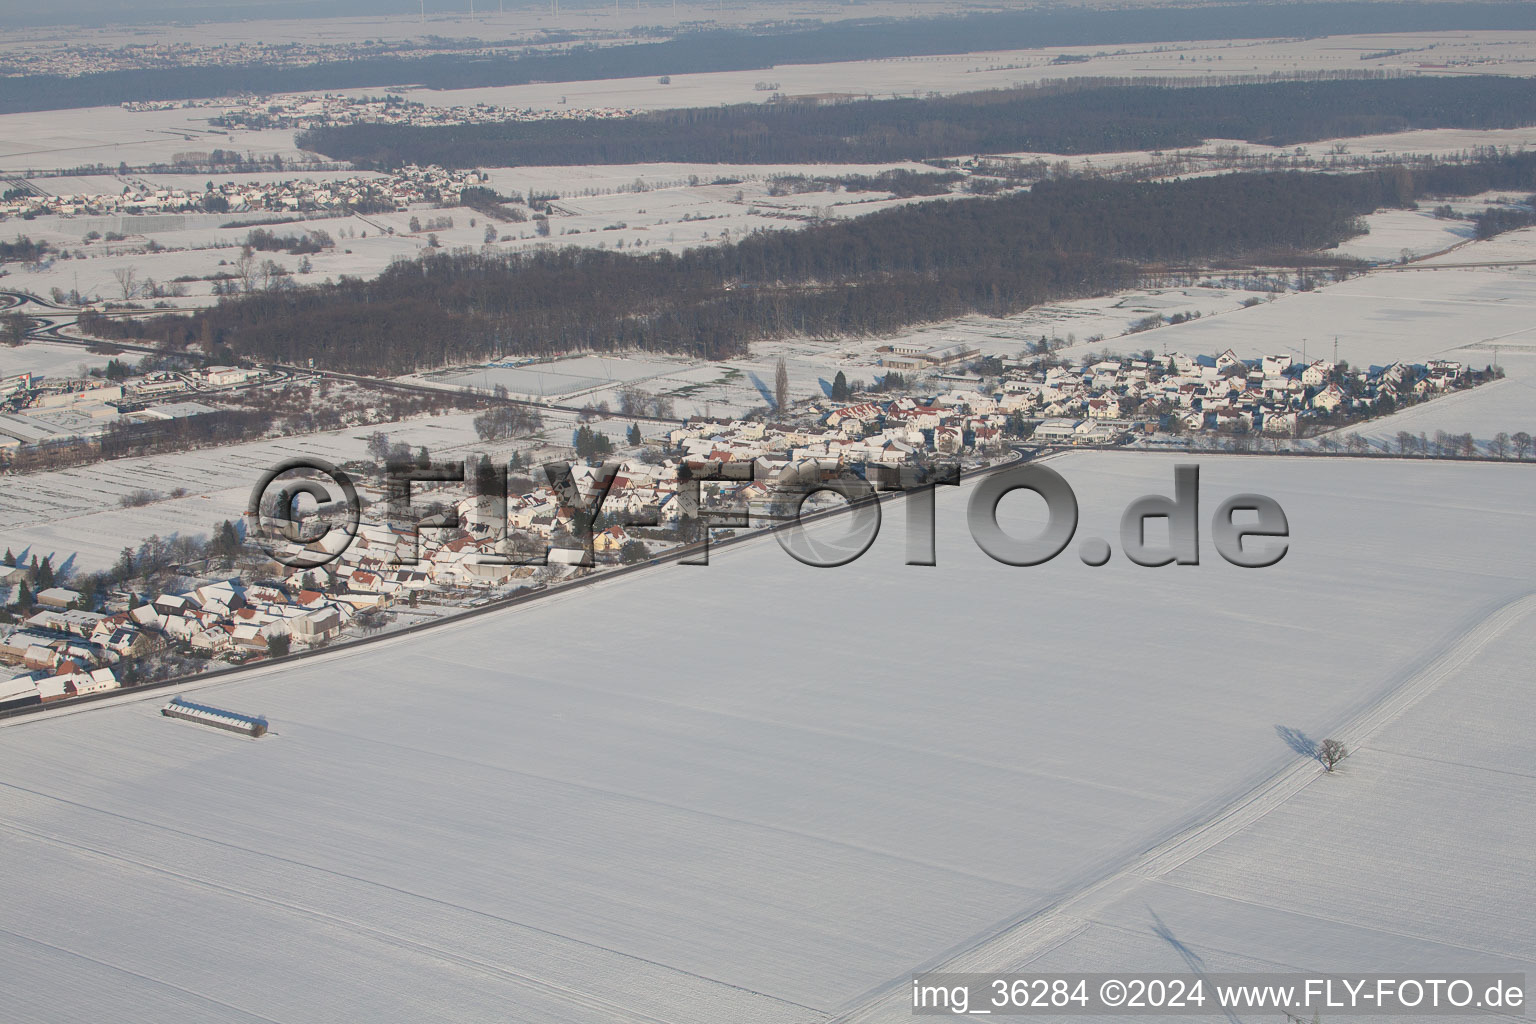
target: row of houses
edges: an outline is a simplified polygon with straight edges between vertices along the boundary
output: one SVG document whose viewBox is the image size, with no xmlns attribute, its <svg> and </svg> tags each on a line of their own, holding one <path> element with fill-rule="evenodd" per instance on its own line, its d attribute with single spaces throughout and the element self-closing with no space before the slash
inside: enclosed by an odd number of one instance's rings
<svg viewBox="0 0 1536 1024">
<path fill-rule="evenodd" d="M 1244 361 L 1229 349 L 1215 356 L 1174 353 L 1160 359 L 1108 358 L 1074 367 L 1055 366 L 1044 369 L 1015 364 L 1000 380 L 999 406 L 1032 417 L 1066 420 L 1121 421 L 1142 420 L 1189 431 L 1259 432 L 1294 437 L 1304 419 L 1339 413 L 1363 415 L 1464 384 L 1466 369 L 1455 361 L 1437 360 L 1422 364 L 1395 363 L 1355 370 L 1323 359 L 1302 363 L 1285 354 Z"/>
<path fill-rule="evenodd" d="M 412 165 L 396 172 L 374 176 L 354 175 L 345 178 L 316 180 L 299 178 L 277 181 L 221 182 L 206 190 L 159 187 L 133 178 L 118 192 L 22 196 L 0 201 L 0 216 L 73 215 L 127 215 L 207 211 L 216 213 L 342 211 L 358 208 L 377 209 L 385 205 L 401 211 L 416 203 L 456 203 L 464 187 L 481 184 L 485 179 L 482 173 Z"/>
<path fill-rule="evenodd" d="M 12 675 L 0 684 L 0 706 L 47 702 L 118 688 L 116 664 L 147 649 L 136 629 L 126 623 L 126 616 L 97 613 L 75 607 L 81 599 L 80 593 L 59 587 L 41 590 L 35 597 L 35 612 L 0 637 L 0 662 L 12 667 Z"/>
<path fill-rule="evenodd" d="M 357 605 L 319 591 L 278 584 L 247 585 L 235 579 L 208 584 L 181 594 L 161 594 L 127 613 L 134 626 L 208 655 L 237 654 L 249 656 L 266 654 L 274 638 L 285 637 L 297 645 L 315 645 L 335 638 L 355 614 Z"/>
<path fill-rule="evenodd" d="M 449 107 L 428 105 L 394 96 L 380 98 L 339 95 L 292 94 L 272 97 L 256 97 L 235 101 L 211 121 L 217 126 L 229 128 L 301 130 L 359 124 L 418 126 L 449 126 L 557 120 L 615 119 L 633 117 L 634 109 L 603 107 L 512 108 L 486 103 Z"/>
</svg>

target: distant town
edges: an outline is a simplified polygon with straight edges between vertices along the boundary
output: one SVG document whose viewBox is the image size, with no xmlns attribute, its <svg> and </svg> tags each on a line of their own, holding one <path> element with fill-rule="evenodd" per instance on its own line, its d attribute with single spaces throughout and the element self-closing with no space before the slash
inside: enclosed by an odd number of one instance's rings
<svg viewBox="0 0 1536 1024">
<path fill-rule="evenodd" d="M 353 124 L 380 124 L 417 126 L 486 124 L 563 120 L 613 119 L 634 116 L 635 109 L 599 107 L 511 108 L 484 103 L 467 106 L 430 106 L 395 95 L 376 97 L 302 94 L 242 98 L 214 101 L 195 101 L 196 106 L 222 106 L 222 112 L 209 120 L 212 125 L 223 128 L 256 129 L 305 129 Z M 122 104 L 128 110 L 173 109 L 180 105 L 193 106 L 194 100 L 183 104 L 160 102 L 131 102 Z"/>
<path fill-rule="evenodd" d="M 15 186 L 0 197 L 0 216 L 26 219 L 43 214 L 74 215 L 152 214 L 197 211 L 223 213 L 275 212 L 279 213 L 348 212 L 363 213 L 404 210 L 414 203 L 457 205 L 465 188 L 479 185 L 485 177 L 476 171 L 448 171 L 441 168 L 411 166 L 387 175 L 354 175 L 333 179 L 298 178 L 274 181 L 210 181 L 204 190 L 163 188 L 145 184 L 127 184 L 118 192 L 49 194 Z M 221 165 L 224 154 L 217 152 L 188 155 L 188 160 L 197 165 Z"/>
</svg>

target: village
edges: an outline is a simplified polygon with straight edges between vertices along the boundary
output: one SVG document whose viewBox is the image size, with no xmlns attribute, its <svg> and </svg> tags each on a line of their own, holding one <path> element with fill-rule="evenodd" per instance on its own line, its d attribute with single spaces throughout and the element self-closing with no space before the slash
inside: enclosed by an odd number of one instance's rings
<svg viewBox="0 0 1536 1024">
<path fill-rule="evenodd" d="M 633 116 L 637 111 L 625 108 L 560 106 L 552 108 L 510 108 L 487 103 L 450 106 L 430 106 L 398 96 L 368 97 L 328 94 L 291 94 L 287 95 L 233 98 L 199 104 L 224 108 L 209 123 L 219 128 L 300 130 L 354 124 L 408 125 L 413 126 L 491 124 L 556 120 L 616 119 Z M 142 103 L 124 104 L 128 110 L 155 109 Z"/>
<path fill-rule="evenodd" d="M 118 192 L 47 194 L 38 189 L 16 186 L 5 192 L 0 201 L 0 219 L 15 217 L 25 220 L 44 215 L 75 216 L 137 215 L 188 212 L 227 214 L 270 212 L 287 214 L 403 211 L 412 204 L 457 205 L 464 189 L 484 182 L 484 175 L 474 171 L 448 171 L 436 166 L 420 167 L 412 165 L 387 175 L 360 175 L 331 179 L 298 178 L 272 181 L 209 181 L 204 189 L 158 187 L 150 183 L 131 180 Z M 238 163 L 238 154 L 214 153 L 180 154 L 186 164 L 204 167 Z"/>
<path fill-rule="evenodd" d="M 294 550 L 307 557 L 279 561 L 263 555 L 239 526 L 226 522 L 200 552 L 182 548 L 179 564 L 160 551 L 128 550 L 114 579 L 92 578 L 78 590 L 61 585 L 48 561 L 24 564 L 8 551 L 0 582 L 9 587 L 8 627 L 0 628 L 0 658 L 13 672 L 0 687 L 0 708 L 59 701 L 178 674 L 305 650 L 543 590 L 597 572 L 644 563 L 701 540 L 713 521 L 717 537 L 781 522 L 785 492 L 802 497 L 815 481 L 957 464 L 967 471 L 1064 446 L 1152 448 L 1174 444 L 1238 447 L 1252 437 L 1303 444 L 1307 436 L 1484 381 L 1494 375 L 1445 360 L 1362 368 L 1277 354 L 1246 362 L 1233 354 L 1102 356 L 1073 367 L 1045 351 L 1002 360 L 954 342 L 937 346 L 891 345 L 879 354 L 887 374 L 870 390 L 851 391 L 841 372 L 826 397 L 738 418 L 693 417 L 662 433 L 610 438 L 582 423 L 567 448 L 578 457 L 547 482 L 541 468 L 513 459 L 505 496 L 480 493 L 475 483 L 416 484 L 408 522 L 396 522 L 382 465 L 358 465 L 361 518 L 353 532 L 336 529 Z M 12 408 L 22 395 L 72 411 L 167 393 L 259 385 L 265 373 L 245 367 L 214 366 L 195 371 L 162 372 L 78 391 L 48 387 L 37 377 L 5 382 Z M 182 402 L 146 412 L 165 416 L 195 403 Z M 144 571 L 170 586 L 146 589 Z"/>
</svg>

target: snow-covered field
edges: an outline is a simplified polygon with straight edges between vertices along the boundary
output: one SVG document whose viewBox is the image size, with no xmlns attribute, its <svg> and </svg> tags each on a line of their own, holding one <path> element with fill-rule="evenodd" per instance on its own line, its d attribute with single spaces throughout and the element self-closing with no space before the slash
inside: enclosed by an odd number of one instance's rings
<svg viewBox="0 0 1536 1024">
<path fill-rule="evenodd" d="M 783 358 L 788 374 L 791 401 L 828 398 L 836 374 L 842 370 L 850 381 L 870 381 L 885 374 L 874 351 L 881 343 L 876 339 L 852 339 L 836 343 L 807 339 L 757 343 L 749 355 L 714 363 L 652 355 L 624 357 L 584 356 L 522 366 L 491 365 L 399 378 L 408 381 L 455 388 L 468 386 L 485 391 L 503 385 L 515 396 L 547 399 L 574 406 L 607 404 L 615 412 L 621 409 L 621 390 L 625 383 L 649 395 L 668 397 L 675 417 L 743 415 L 774 404 L 773 388 L 778 360 Z"/>
<path fill-rule="evenodd" d="M 327 45 L 355 44 L 369 40 L 419 43 L 430 38 L 492 40 L 540 39 L 545 31 L 578 32 L 596 39 L 627 33 L 632 29 L 683 24 L 692 27 L 760 25 L 766 16 L 777 22 L 845 20 L 849 15 L 849 6 L 835 0 L 779 0 L 770 11 L 747 5 L 725 7 L 712 0 L 659 0 L 617 8 L 606 0 L 566 0 L 557 10 L 542 0 L 519 0 L 477 5 L 473 11 L 453 0 L 430 0 L 420 6 L 350 17 L 271 17 L 259 9 L 239 9 L 241 20 L 220 20 L 214 9 L 209 20 L 186 19 L 166 24 L 134 23 L 85 26 L 33 26 L 12 28 L 0 42 L 0 51 L 52 43 L 109 47 L 152 44 L 208 47 L 244 43 Z M 953 12 L 1007 9 L 1006 3 L 962 3 L 952 0 L 861 0 L 855 12 L 858 18 L 904 18 L 916 15 L 937 16 Z"/>
<path fill-rule="evenodd" d="M 82 366 L 88 369 L 106 366 L 112 357 L 90 353 L 84 346 L 40 341 L 31 341 L 19 347 L 0 346 L 0 378 L 29 371 L 47 377 L 76 377 Z"/>
<path fill-rule="evenodd" d="M 441 382 L 456 387 L 470 386 L 486 390 L 499 386 L 506 387 L 511 393 L 538 397 L 575 395 L 605 387 L 613 382 L 645 383 L 657 377 L 691 368 L 693 364 L 685 360 L 588 355 L 549 362 L 533 363 L 519 366 L 502 364 L 458 372 L 449 372 L 432 375 Z"/>
<path fill-rule="evenodd" d="M 1200 567 L 1088 569 L 1071 552 L 1037 569 L 1006 568 L 979 553 L 964 531 L 965 489 L 939 495 L 937 569 L 905 567 L 899 506 L 867 556 L 837 571 L 801 567 L 767 538 L 718 553 L 709 569 L 666 567 L 561 599 L 195 689 L 201 700 L 269 717 L 274 735 L 254 742 L 158 717 L 158 697 L 7 727 L 0 749 L 6 867 L 19 884 L 0 908 L 0 994 L 23 1019 L 221 1020 L 432 1019 L 550 1022 L 823 1020 L 942 960 L 1141 862 L 1143 853 L 1306 764 L 1276 727 L 1320 738 L 1411 696 L 1427 662 L 1469 636 L 1504 637 L 1491 615 L 1531 591 L 1527 473 L 1514 466 L 1213 457 L 1202 465 L 1202 510 L 1238 491 L 1270 494 L 1290 515 L 1291 553 L 1269 570 L 1237 570 L 1205 546 Z M 1347 943 L 1349 960 L 1399 966 L 1412 938 L 1488 970 L 1531 959 L 1531 889 L 1517 878 L 1532 826 L 1522 762 L 1478 745 L 1476 707 L 1519 728 L 1518 688 L 1478 679 L 1470 697 L 1365 751 L 1305 796 L 1356 803 L 1286 804 L 1269 832 L 1187 864 L 1189 894 L 1155 881 L 1154 906 L 1180 939 L 1262 962 L 1337 965 L 1326 953 Z M 1081 536 L 1115 536 L 1120 509 L 1139 495 L 1171 490 L 1173 458 L 1084 452 L 1053 461 L 1082 503 Z M 1083 950 L 1082 963 L 1145 969 L 1168 959 L 1143 904 L 1130 899 Z M 1330 918 L 1309 959 L 1304 916 Z M 1007 498 L 1004 523 L 1022 533 L 1023 499 Z M 1200 914 L 1201 886 L 1232 913 Z M 1478 807 L 1500 810 L 1459 839 Z M 1469 768 L 1415 760 L 1448 751 Z M 1430 694 L 1463 695 L 1454 678 Z"/>
<path fill-rule="evenodd" d="M 0 169 L 18 175 L 31 170 L 49 170 L 104 165 L 115 168 L 122 162 L 133 166 L 172 162 L 178 154 L 222 149 L 260 156 L 279 154 L 286 160 L 300 156 L 291 131 L 258 131 L 213 129 L 207 121 L 216 111 L 205 108 L 139 112 L 111 106 L 0 115 Z"/>
<path fill-rule="evenodd" d="M 266 471 L 289 458 L 314 457 L 337 463 L 366 457 L 367 440 L 375 430 L 386 432 L 392 441 L 427 447 L 438 458 L 461 458 L 470 452 L 510 453 L 513 447 L 526 447 L 526 442 L 497 445 L 479 443 L 472 424 L 475 413 L 453 413 L 379 425 L 183 452 L 106 461 L 82 467 L 0 478 L 0 541 L 19 554 L 53 555 L 54 562 L 82 572 L 109 569 L 124 546 L 136 546 L 148 536 L 206 535 L 224 519 L 238 520 L 244 513 L 251 491 Z M 569 427 L 574 417 L 546 413 L 546 433 L 569 444 Z M 119 499 L 142 489 L 157 493 L 160 499 L 138 507 L 123 507 Z M 169 497 L 176 489 L 186 489 L 185 497 Z"/>
<path fill-rule="evenodd" d="M 321 230 L 331 235 L 336 245 L 309 257 L 312 271 L 294 279 L 307 284 L 343 275 L 375 277 L 393 261 L 425 254 L 434 240 L 445 250 L 486 245 L 486 230 L 494 224 L 497 250 L 518 250 L 552 246 L 680 250 L 742 236 L 753 231 L 803 227 L 817 218 L 858 217 L 925 198 L 898 199 L 885 192 L 818 192 L 772 197 L 768 178 L 777 175 L 877 174 L 892 167 L 932 171 L 917 164 L 803 165 L 642 164 L 611 167 L 528 167 L 490 171 L 491 186 L 507 192 L 560 194 L 550 238 L 539 237 L 532 222 L 494 221 L 472 209 L 418 206 L 411 211 L 308 219 L 268 225 L 265 229 L 282 236 Z M 231 272 L 250 229 L 279 214 L 244 213 L 239 215 L 171 214 L 156 217 L 42 216 L 15 229 L 71 255 L 38 265 L 8 264 L 3 286 L 46 296 L 55 288 L 118 301 L 123 297 L 115 273 L 125 267 L 162 283 Z M 119 189 L 123 182 L 92 176 L 37 179 L 39 187 L 66 193 Z M 260 175 L 157 176 L 143 179 L 176 187 L 190 176 L 196 189 L 209 179 L 245 182 Z M 190 280 L 183 305 L 206 305 L 213 285 L 208 280 Z M 301 258 L 281 252 L 261 252 L 259 256 L 297 274 Z M 125 241 L 83 241 L 89 231 L 127 233 Z M 426 224 L 448 218 L 453 226 L 426 229 Z M 166 251 L 145 251 L 151 239 Z"/>
<path fill-rule="evenodd" d="M 1211 76 L 1252 75 L 1328 70 L 1381 70 L 1422 71 L 1421 65 L 1478 62 L 1448 70 L 1513 75 L 1536 75 L 1536 32 L 1443 32 L 1328 36 L 1314 39 L 1231 40 L 1057 47 L 909 57 L 818 64 L 778 65 L 771 69 L 671 75 L 668 85 L 653 77 L 550 83 L 457 90 L 409 89 L 403 94 L 414 101 L 441 107 L 488 103 L 506 106 L 553 109 L 562 106 L 656 109 L 765 101 L 773 92 L 757 89 L 758 82 L 778 83 L 778 91 L 788 96 L 838 94 L 878 98 L 986 90 L 1075 77 L 1173 77 L 1195 79 Z M 1362 55 L 1392 49 L 1412 51 L 1392 57 L 1362 60 Z M 1067 64 L 1052 64 L 1060 55 L 1087 56 L 1089 60 Z M 349 91 L 364 96 L 369 89 Z"/>
<path fill-rule="evenodd" d="M 1357 432 L 1382 450 L 1396 452 L 1398 432 L 1405 431 L 1416 436 L 1422 434 L 1432 443 L 1439 431 L 1457 435 L 1470 433 L 1478 443 L 1481 454 L 1494 454 L 1488 443 L 1499 434 L 1514 434 L 1522 431 L 1536 436 L 1536 351 L 1516 351 L 1508 354 L 1500 353 L 1499 364 L 1506 372 L 1506 379 L 1409 408 L 1337 433 Z M 1492 351 L 1478 353 L 1474 365 L 1481 367 L 1492 362 Z"/>
<path fill-rule="evenodd" d="M 1536 837 L 1536 816 L 1518 809 L 1536 805 L 1536 776 L 1525 724 L 1536 707 L 1527 679 L 1536 648 L 1536 600 L 1528 596 L 1504 605 L 1452 643 L 1427 656 L 1396 697 L 1368 710 L 1352 726 L 1335 733 L 1353 752 L 1331 776 L 1308 759 L 1238 804 L 1230 817 L 1170 842 L 1103 884 L 967 953 L 952 969 L 1051 973 L 1085 971 L 1252 972 L 1530 972 L 1536 967 L 1528 852 Z M 905 991 L 872 1002 L 849 1022 L 899 1021 L 910 1017 Z M 1373 1017 L 1327 1014 L 1327 1020 L 1369 1020 Z M 1297 745 L 1324 738 L 1302 734 Z"/>
<path fill-rule="evenodd" d="M 1536 269 L 1516 266 L 1506 267 L 1378 271 L 1309 292 L 1291 292 L 1261 304 L 1121 338 L 1110 337 L 1100 345 L 1079 345 L 1062 352 L 1076 359 L 1107 348 L 1123 352 L 1147 349 L 1213 354 L 1229 347 L 1244 359 L 1277 352 L 1331 359 L 1336 336 L 1339 358 L 1358 366 L 1438 357 L 1490 363 L 1493 342 L 1513 348 L 1531 344 L 1532 312 L 1536 307 Z M 1481 242 L 1457 249 L 1455 262 L 1480 262 Z M 1530 242 L 1536 244 L 1536 230 L 1525 229 Z"/>
<path fill-rule="evenodd" d="M 1383 210 L 1366 216 L 1367 233 L 1341 243 L 1334 251 L 1339 255 L 1374 262 L 1391 262 L 1441 252 L 1475 237 L 1475 225 L 1465 221 L 1436 219 L 1428 210 Z"/>
</svg>

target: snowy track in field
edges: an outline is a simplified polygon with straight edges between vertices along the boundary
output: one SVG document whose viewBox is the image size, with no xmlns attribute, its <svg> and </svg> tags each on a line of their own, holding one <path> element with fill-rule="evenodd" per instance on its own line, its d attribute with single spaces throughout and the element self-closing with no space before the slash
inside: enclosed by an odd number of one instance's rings
<svg viewBox="0 0 1536 1024">
<path fill-rule="evenodd" d="M 996 971 L 1025 966 L 1038 956 L 1086 930 L 1092 907 L 1119 895 L 1139 878 L 1156 879 L 1168 874 L 1263 818 L 1314 782 L 1324 770 L 1316 759 L 1297 755 L 1299 759 L 1214 816 L 1191 827 L 1087 887 L 965 949 L 914 970 L 953 973 Z M 1536 592 L 1505 603 L 1486 618 L 1430 655 L 1427 664 L 1405 676 L 1400 684 L 1331 734 L 1353 750 L 1409 709 L 1520 620 L 1536 611 Z M 868 1024 L 910 1014 L 908 976 L 903 974 L 855 1008 L 832 1017 L 831 1024 Z"/>
</svg>

